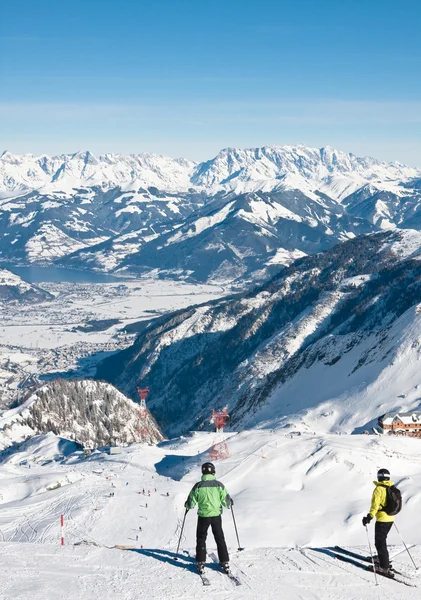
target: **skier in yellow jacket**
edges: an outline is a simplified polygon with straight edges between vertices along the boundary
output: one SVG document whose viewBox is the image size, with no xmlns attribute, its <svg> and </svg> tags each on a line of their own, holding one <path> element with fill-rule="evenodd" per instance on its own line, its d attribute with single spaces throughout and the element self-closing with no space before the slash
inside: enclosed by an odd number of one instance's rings
<svg viewBox="0 0 421 600">
<path fill-rule="evenodd" d="M 379 569 L 389 574 L 390 567 L 388 549 L 387 546 L 387 536 L 394 522 L 394 516 L 388 514 L 384 509 L 387 503 L 387 488 L 394 485 L 390 478 L 390 472 L 386 469 L 379 469 L 377 476 L 377 481 L 373 482 L 376 486 L 373 492 L 371 506 L 368 514 L 361 520 L 364 526 L 368 525 L 374 517 L 376 518 L 375 531 L 375 545 L 378 553 Z"/>
</svg>

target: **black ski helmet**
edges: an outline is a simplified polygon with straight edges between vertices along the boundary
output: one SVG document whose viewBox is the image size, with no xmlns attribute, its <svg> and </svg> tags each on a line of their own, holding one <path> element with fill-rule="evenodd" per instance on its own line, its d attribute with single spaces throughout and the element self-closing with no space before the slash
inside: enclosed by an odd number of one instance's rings
<svg viewBox="0 0 421 600">
<path fill-rule="evenodd" d="M 210 474 L 215 474 L 215 468 L 214 464 L 210 462 L 207 462 L 203 464 L 201 468 L 202 472 L 203 475 Z"/>
<path fill-rule="evenodd" d="M 383 469 L 379 469 L 377 474 L 377 478 L 379 482 L 384 481 L 389 481 L 390 479 L 390 473 L 388 469 L 382 468 Z"/>
</svg>

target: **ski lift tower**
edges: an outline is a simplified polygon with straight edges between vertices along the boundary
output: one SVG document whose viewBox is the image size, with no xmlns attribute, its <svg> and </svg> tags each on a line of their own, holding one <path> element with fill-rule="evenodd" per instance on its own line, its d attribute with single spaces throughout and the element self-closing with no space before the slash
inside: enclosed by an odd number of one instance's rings
<svg viewBox="0 0 421 600">
<path fill-rule="evenodd" d="M 139 441 L 143 441 L 151 439 L 151 432 L 148 425 L 148 415 L 146 405 L 146 399 L 150 390 L 147 386 L 146 388 L 136 388 L 140 398 L 139 407 L 139 427 L 138 429 Z"/>
<path fill-rule="evenodd" d="M 229 419 L 228 408 L 227 406 L 221 411 L 212 410 L 212 414 L 210 422 L 216 426 L 216 437 L 215 442 L 211 448 L 210 453 L 210 457 L 212 461 L 219 460 L 223 460 L 229 458 L 230 455 L 228 446 L 223 436 L 223 431 L 226 424 Z"/>
</svg>

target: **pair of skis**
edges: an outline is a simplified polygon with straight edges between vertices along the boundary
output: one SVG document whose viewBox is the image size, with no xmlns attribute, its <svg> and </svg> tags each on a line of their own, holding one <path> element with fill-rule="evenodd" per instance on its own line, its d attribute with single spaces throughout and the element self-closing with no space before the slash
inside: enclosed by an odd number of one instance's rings
<svg viewBox="0 0 421 600">
<path fill-rule="evenodd" d="M 227 576 L 233 584 L 233 585 L 237 586 L 241 585 L 241 582 L 237 576 L 232 573 L 230 569 L 223 569 L 221 566 L 221 573 L 227 575 Z M 204 586 L 209 586 L 212 584 L 206 575 L 204 567 L 203 565 L 198 571 L 198 573 Z M 215 553 L 211 553 L 208 555 L 212 560 L 212 561 L 219 565 L 219 561 Z M 191 556 L 187 551 L 183 551 L 188 555 Z"/>
<path fill-rule="evenodd" d="M 221 573 L 226 574 L 227 576 L 233 584 L 233 585 L 237 586 L 241 585 L 241 581 L 229 570 L 223 569 L 222 568 Z M 201 569 L 198 569 L 198 573 L 201 579 L 204 586 L 210 586 L 211 584 L 210 580 L 209 580 L 204 571 L 204 567 L 201 567 Z"/>
<path fill-rule="evenodd" d="M 344 562 L 346 562 L 362 569 L 373 572 L 373 564 L 363 564 L 366 563 L 372 563 L 372 558 L 351 551 L 338 546 L 334 546 L 335 554 L 335 558 Z M 405 574 L 393 568 L 391 570 L 394 576 L 389 576 L 380 570 L 376 569 L 376 573 L 379 575 L 411 587 L 417 587 L 415 583 L 411 582 L 410 578 Z"/>
</svg>

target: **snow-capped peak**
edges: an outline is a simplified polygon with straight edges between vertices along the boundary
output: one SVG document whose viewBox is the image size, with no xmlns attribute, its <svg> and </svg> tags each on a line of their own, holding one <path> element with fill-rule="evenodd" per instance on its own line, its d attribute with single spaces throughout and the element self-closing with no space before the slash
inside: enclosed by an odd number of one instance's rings
<svg viewBox="0 0 421 600">
<path fill-rule="evenodd" d="M 318 149 L 300 145 L 294 146 L 266 146 L 259 148 L 240 149 L 232 148 L 223 149 L 213 160 L 197 165 L 191 182 L 197 185 L 211 188 L 222 186 L 234 187 L 238 182 L 263 181 L 272 181 L 274 186 L 285 176 L 294 176 L 303 178 L 306 186 L 310 185 L 314 190 L 323 188 L 326 193 L 334 197 L 341 198 L 344 190 L 351 193 L 372 179 L 399 180 L 415 177 L 419 171 L 399 164 L 382 162 L 370 157 L 361 158 L 336 150 L 329 146 Z"/>
<path fill-rule="evenodd" d="M 182 159 L 174 159 L 149 153 L 127 156 L 116 154 L 107 154 L 96 157 L 88 150 L 57 156 L 14 155 L 6 151 L 0 158 L 0 197 L 13 197 L 39 188 L 46 192 L 63 191 L 71 193 L 74 188 L 89 186 L 99 186 L 106 189 L 131 184 L 141 187 L 152 186 L 162 190 L 186 190 L 191 186 L 190 177 L 196 163 Z"/>
<path fill-rule="evenodd" d="M 57 156 L 14 155 L 6 151 L 0 157 L 0 196 L 6 197 L 51 185 L 64 189 L 89 185 L 95 185 L 107 188 L 134 184 L 145 187 L 153 186 L 161 190 L 184 191 L 194 187 L 214 193 L 220 190 L 234 190 L 247 184 L 252 185 L 252 189 L 274 187 L 286 176 L 301 177 L 305 186 L 323 191 L 329 195 L 340 199 L 346 190 L 347 195 L 373 179 L 400 181 L 420 175 L 420 171 L 395 162 L 387 163 L 368 157 L 360 158 L 327 146 L 320 149 L 299 145 L 286 145 L 244 149 L 232 148 L 223 149 L 212 159 L 198 164 L 182 158 L 175 159 L 150 153 L 128 155 L 106 154 L 96 157 L 88 150 Z"/>
</svg>

